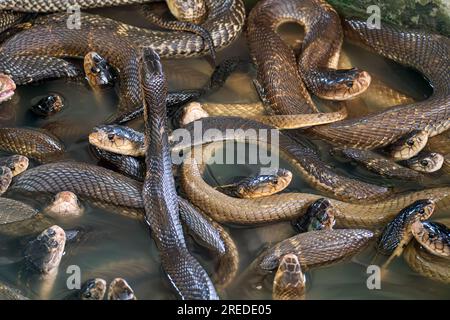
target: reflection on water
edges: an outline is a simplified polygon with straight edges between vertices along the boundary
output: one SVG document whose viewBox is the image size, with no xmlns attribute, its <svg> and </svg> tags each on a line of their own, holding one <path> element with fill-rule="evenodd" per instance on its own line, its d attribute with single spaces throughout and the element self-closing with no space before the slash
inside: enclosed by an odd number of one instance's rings
<svg viewBox="0 0 450 320">
<path fill-rule="evenodd" d="M 55 221 L 66 229 L 80 228 L 85 232 L 79 242 L 67 245 L 51 298 L 60 299 L 70 295 L 66 287 L 66 268 L 70 265 L 78 265 L 81 269 L 83 281 L 93 277 L 100 277 L 109 282 L 116 277 L 124 277 L 134 289 L 137 297 L 151 299 L 175 298 L 160 267 L 158 253 L 147 228 L 143 223 L 91 207 L 87 203 L 85 216 L 76 219 Z M 85 133 L 113 112 L 118 100 L 112 89 L 95 92 L 82 82 L 57 80 L 18 88 L 14 100 L 0 105 L 0 120 L 2 125 L 9 125 L 53 128 L 52 132 L 61 137 L 69 151 L 68 158 L 93 163 L 97 162 L 89 153 Z M 313 299 L 396 298 L 450 298 L 450 291 L 448 287 L 419 276 L 412 271 L 401 258 L 396 260 L 384 277 L 381 290 L 368 290 L 366 268 L 374 256 L 374 251 L 370 248 L 350 262 L 309 272 L 307 298 Z M 373 76 L 396 90 L 417 100 L 423 99 L 430 94 L 430 89 L 422 78 L 412 71 L 346 44 L 344 48 L 346 56 L 340 60 L 343 65 L 349 61 L 354 65 L 369 71 Z M 257 227 L 227 227 L 238 246 L 241 261 L 239 274 L 244 274 L 247 267 L 264 248 L 291 236 L 295 233 L 288 222 Z M 24 245 L 33 235 L 23 237 L 0 236 L 0 278 L 18 287 L 34 298 L 42 298 L 38 295 L 41 280 L 24 278 L 20 256 Z M 205 59 L 163 61 L 171 90 L 203 87 L 213 70 Z M 222 89 L 203 100 L 211 102 L 253 102 L 259 100 L 251 82 L 255 74 L 254 68 L 249 65 L 233 74 Z M 315 141 L 323 159 L 332 163 L 339 172 L 368 181 L 412 189 L 419 185 L 384 180 L 350 163 L 339 162 L 329 156 L 327 144 Z M 224 298 L 271 298 L 270 275 L 263 284 L 256 286 L 243 276 L 237 279 L 223 295 Z M 246 176 L 258 173 L 259 165 L 210 165 L 206 179 L 213 185 L 227 183 L 237 176 Z M 29 111 L 29 107 L 41 97 L 49 93 L 58 93 L 64 97 L 67 106 L 62 112 L 48 119 L 38 118 Z M 362 98 L 352 101 L 349 105 L 351 116 L 357 116 L 388 107 L 382 99 L 377 99 L 378 92 L 372 87 Z M 249 60 L 248 50 L 243 37 L 218 55 L 219 61 L 227 57 L 239 55 L 243 58 Z M 192 251 L 212 273 L 216 262 L 213 256 L 189 240 Z M 125 13 L 114 8 L 102 11 L 111 16 L 138 23 L 135 12 L 131 9 Z M 288 191 L 317 192 L 296 175 Z M 301 39 L 297 28 L 283 28 L 289 42 Z M 450 216 L 449 212 L 439 211 L 436 216 Z M 282 161 L 280 166 L 293 170 L 287 163 Z"/>
</svg>

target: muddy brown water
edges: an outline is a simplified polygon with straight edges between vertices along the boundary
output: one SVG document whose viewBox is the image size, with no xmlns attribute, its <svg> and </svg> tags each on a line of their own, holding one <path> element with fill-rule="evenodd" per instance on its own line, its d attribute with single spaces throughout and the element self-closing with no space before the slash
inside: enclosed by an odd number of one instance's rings
<svg viewBox="0 0 450 320">
<path fill-rule="evenodd" d="M 53 288 L 47 296 L 41 292 L 42 280 L 33 278 L 29 281 L 23 280 L 20 258 L 24 244 L 32 236 L 15 238 L 0 236 L 0 279 L 20 289 L 33 299 L 63 299 L 72 293 L 67 287 L 68 267 L 74 264 L 80 268 L 82 281 L 96 276 L 109 281 L 116 277 L 123 277 L 130 283 L 139 299 L 171 299 L 175 297 L 160 266 L 158 253 L 147 228 L 143 223 L 92 207 L 85 202 L 86 212 L 81 218 L 57 221 L 64 229 L 83 228 L 89 232 L 85 240 L 78 244 L 67 246 Z M 80 123 L 90 127 L 87 118 L 99 123 L 114 111 L 118 100 L 113 89 L 92 91 L 85 82 L 54 80 L 18 88 L 14 99 L 0 105 L 0 122 L 21 127 L 42 127 L 51 122 Z M 366 283 L 368 278 L 367 269 L 374 255 L 374 250 L 370 248 L 348 262 L 308 272 L 307 299 L 393 299 L 450 299 L 450 287 L 422 277 L 411 270 L 401 258 L 396 260 L 382 280 L 380 290 L 369 290 Z M 345 43 L 344 50 L 355 66 L 365 69 L 394 88 L 417 99 L 424 99 L 430 92 L 430 88 L 420 75 L 403 67 Z M 279 223 L 260 227 L 246 227 L 226 226 L 238 247 L 241 261 L 239 273 L 243 273 L 256 256 L 266 247 L 295 234 L 289 223 Z M 188 59 L 184 60 L 165 60 L 163 64 L 169 83 L 170 90 L 195 88 L 202 87 L 208 80 L 213 69 L 205 59 Z M 248 65 L 233 74 L 221 90 L 203 99 L 210 102 L 253 102 L 259 100 L 252 83 L 255 72 L 252 66 Z M 392 185 L 402 189 L 418 189 L 418 184 L 383 179 L 350 163 L 337 161 L 329 155 L 329 146 L 319 141 L 313 141 L 324 160 L 331 162 L 339 172 L 373 183 Z M 255 284 L 247 279 L 232 284 L 221 297 L 235 299 L 271 299 L 270 275 L 264 282 Z M 226 183 L 238 176 L 247 176 L 259 172 L 260 165 L 215 165 L 209 166 L 207 179 L 211 184 Z M 48 119 L 38 118 L 29 111 L 30 106 L 48 93 L 59 93 L 65 98 L 66 107 L 62 112 Z M 88 144 L 85 137 L 77 136 L 64 141 L 69 158 L 90 163 L 97 163 L 88 150 Z M 94 11 L 138 25 L 146 26 L 145 22 L 136 18 L 140 15 L 134 7 L 103 9 Z M 238 41 L 218 54 L 218 60 L 237 55 L 249 60 L 245 38 L 241 37 Z M 213 256 L 189 240 L 191 250 L 206 268 L 212 272 L 216 263 Z M 389 105 L 379 106 L 353 102 L 350 114 L 354 116 L 376 111 Z M 301 39 L 301 29 L 292 25 L 283 27 L 282 33 L 291 44 Z M 296 174 L 288 190 L 318 193 Z M 435 174 L 433 184 L 449 183 L 444 177 Z M 450 216 L 450 211 L 440 211 L 434 215 L 440 217 Z M 289 169 L 289 165 L 281 160 L 280 166 Z M 62 130 L 69 130 L 63 123 Z"/>
</svg>

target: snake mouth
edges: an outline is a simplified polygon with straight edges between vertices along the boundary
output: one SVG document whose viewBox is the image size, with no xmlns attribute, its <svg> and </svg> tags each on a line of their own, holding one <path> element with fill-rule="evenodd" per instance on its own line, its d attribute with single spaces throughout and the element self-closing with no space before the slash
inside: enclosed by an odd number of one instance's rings
<svg viewBox="0 0 450 320">
<path fill-rule="evenodd" d="M 0 74 L 0 103 L 1 103 L 10 99 L 14 95 L 16 87 L 16 85 L 13 80 L 9 76 L 4 74 Z"/>
</svg>

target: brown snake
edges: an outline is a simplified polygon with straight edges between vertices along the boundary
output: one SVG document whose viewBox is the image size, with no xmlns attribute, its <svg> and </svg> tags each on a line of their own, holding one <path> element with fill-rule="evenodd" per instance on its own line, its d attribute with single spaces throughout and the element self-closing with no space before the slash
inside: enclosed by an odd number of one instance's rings
<svg viewBox="0 0 450 320">
<path fill-rule="evenodd" d="M 349 20 L 344 22 L 347 39 L 354 41 L 375 52 L 399 63 L 417 70 L 424 75 L 433 87 L 433 94 L 427 99 L 423 101 L 396 106 L 389 109 L 362 117 L 309 129 L 313 134 L 332 142 L 347 147 L 353 147 L 365 149 L 373 149 L 388 145 L 414 130 L 425 130 L 431 137 L 443 132 L 450 127 L 450 75 L 448 71 L 450 67 L 450 62 L 448 58 L 450 54 L 450 40 L 442 36 L 420 32 L 407 32 L 385 25 L 380 29 L 368 29 L 364 22 Z"/>
<path fill-rule="evenodd" d="M 80 75 L 80 70 L 73 64 L 61 59 L 66 57 L 81 58 L 92 51 L 97 52 L 119 71 L 120 77 L 120 104 L 119 111 L 123 112 L 133 110 L 141 106 L 142 100 L 141 91 L 139 85 L 139 54 L 137 48 L 149 46 L 157 52 L 161 57 L 170 58 L 192 57 L 205 55 L 209 52 L 209 47 L 200 36 L 192 33 L 177 31 L 170 32 L 145 29 L 140 28 L 96 15 L 85 13 L 81 15 L 80 28 L 68 28 L 67 23 L 70 19 L 69 13 L 57 13 L 37 18 L 30 29 L 21 32 L 5 41 L 0 48 L 0 72 L 10 75 L 18 85 L 49 78 L 74 77 Z M 245 19 L 245 10 L 242 0 L 224 0 L 218 1 L 206 0 L 209 9 L 207 18 L 201 25 L 210 35 L 216 50 L 222 49 L 235 40 L 240 33 Z"/>
<path fill-rule="evenodd" d="M 345 24 L 345 34 L 348 39 L 399 63 L 418 70 L 429 80 L 434 90 L 433 95 L 424 101 L 394 107 L 384 111 L 359 118 L 311 128 L 309 132 L 329 141 L 347 147 L 370 149 L 386 146 L 413 130 L 426 130 L 430 137 L 447 130 L 450 126 L 449 86 L 450 80 L 449 69 L 450 41 L 442 36 L 420 32 L 406 32 L 383 24 L 382 29 L 369 29 L 363 21 L 347 20 Z M 328 40 L 321 48 L 317 48 L 320 28 L 306 24 L 306 35 L 300 57 L 301 65 L 309 65 L 303 60 L 316 54 L 322 60 L 322 55 L 316 52 L 322 52 L 324 57 L 336 62 L 340 47 L 339 39 L 341 39 L 339 22 L 330 18 L 332 10 L 326 14 L 317 10 L 321 6 L 327 11 L 328 6 L 323 1 L 293 1 L 281 2 L 273 0 L 259 1 L 250 14 L 247 34 L 252 55 L 258 69 L 258 79 L 264 90 L 264 95 L 275 114 L 295 114 L 310 113 L 318 111 L 301 80 L 306 82 L 313 81 L 310 73 L 304 70 L 298 73 L 294 53 L 273 30 L 283 22 L 290 21 L 299 22 L 299 15 L 307 15 L 315 11 L 317 23 L 328 32 L 323 37 L 335 37 L 333 41 Z M 334 52 L 336 56 L 332 56 L 329 52 Z"/>
<path fill-rule="evenodd" d="M 292 220 L 303 214 L 311 203 L 322 197 L 320 195 L 301 193 L 285 193 L 254 199 L 240 199 L 230 197 L 216 190 L 203 180 L 201 169 L 194 157 L 189 161 L 184 161 L 181 170 L 181 183 L 184 191 L 191 202 L 218 222 L 225 223 L 233 223 L 247 225 Z M 450 206 L 450 188 L 435 188 L 391 196 L 372 204 L 353 204 L 331 199 L 330 202 L 337 211 L 335 218 L 337 227 L 358 228 L 366 228 L 372 230 L 380 228 L 393 219 L 398 212 L 406 206 L 419 199 L 431 199 L 435 201 L 438 207 L 443 209 Z"/>
</svg>

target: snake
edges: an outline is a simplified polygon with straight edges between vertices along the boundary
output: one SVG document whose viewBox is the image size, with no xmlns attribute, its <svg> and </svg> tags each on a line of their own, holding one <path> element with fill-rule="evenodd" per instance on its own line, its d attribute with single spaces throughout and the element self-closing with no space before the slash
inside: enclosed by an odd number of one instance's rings
<svg viewBox="0 0 450 320">
<path fill-rule="evenodd" d="M 304 295 L 304 280 L 302 272 L 316 268 L 330 265 L 347 260 L 354 256 L 367 246 L 373 236 L 372 232 L 362 229 L 341 229 L 331 230 L 326 229 L 322 230 L 316 230 L 298 234 L 281 242 L 266 250 L 258 256 L 252 264 L 250 269 L 258 275 L 264 275 L 269 273 L 274 270 L 277 270 L 274 281 L 273 296 L 276 299 L 302 299 Z"/>
<path fill-rule="evenodd" d="M 406 161 L 407 165 L 411 168 L 417 171 L 430 173 L 435 172 L 441 169 L 444 163 L 444 156 L 438 153 L 433 152 L 429 153 L 425 152 L 421 152 L 420 154 Z"/>
<path fill-rule="evenodd" d="M 0 103 L 11 99 L 14 94 L 16 87 L 16 85 L 14 81 L 8 76 L 4 74 L 0 74 Z"/>
<path fill-rule="evenodd" d="M 292 222 L 293 227 L 300 233 L 315 230 L 332 229 L 336 222 L 335 218 L 336 212 L 329 200 L 324 198 L 320 198 L 309 206 L 305 214 Z"/>
<path fill-rule="evenodd" d="M 280 260 L 280 262 L 274 278 L 272 294 L 274 300 L 303 300 L 305 296 L 305 286 L 306 278 L 302 271 L 299 259 L 295 254 L 290 253 L 283 256 Z"/>
<path fill-rule="evenodd" d="M 368 86 L 370 82 L 370 77 L 367 72 L 356 70 L 336 70 L 339 54 L 343 39 L 343 35 L 338 15 L 326 2 L 312 0 L 298 1 L 290 0 L 281 2 L 274 0 L 264 0 L 257 3 L 250 12 L 248 20 L 247 37 L 251 55 L 254 62 L 257 67 L 257 78 L 270 108 L 277 114 L 300 114 L 317 112 L 317 108 L 312 101 L 307 89 L 322 97 L 347 98 L 363 92 Z M 284 22 L 295 22 L 305 26 L 306 33 L 298 63 L 294 53 L 276 32 L 277 27 Z"/>
<path fill-rule="evenodd" d="M 268 126 L 253 120 L 236 117 L 208 117 L 192 123 L 184 128 L 188 131 L 173 132 L 171 139 L 173 153 L 188 149 L 195 146 L 216 141 L 230 140 L 247 141 L 254 143 L 259 143 L 266 147 L 271 145 L 272 136 L 276 137 L 274 143 L 281 156 L 291 164 L 310 185 L 341 200 L 350 201 L 373 201 L 387 195 L 392 191 L 388 188 L 364 182 L 344 176 L 338 173 L 331 167 L 323 162 L 315 150 L 306 141 L 294 140 L 284 134 L 277 131 L 274 127 Z M 206 133 L 214 131 L 213 135 Z"/>
<path fill-rule="evenodd" d="M 204 55 L 208 52 L 208 48 L 203 42 L 202 38 L 194 34 L 183 32 L 166 32 L 138 28 L 110 19 L 86 13 L 82 14 L 80 29 L 67 28 L 67 22 L 71 15 L 63 12 L 35 18 L 32 28 L 23 31 L 4 42 L 0 49 L 1 62 L 0 71 L 10 75 L 14 81 L 18 85 L 49 78 L 72 77 L 80 75 L 80 70 L 75 66 L 62 59 L 67 57 L 82 58 L 91 51 L 96 52 L 106 59 L 120 74 L 119 98 L 119 114 L 134 110 L 142 106 L 142 98 L 139 83 L 139 48 L 148 46 L 154 49 L 161 57 L 170 58 L 192 57 Z M 220 50 L 233 42 L 240 33 L 244 23 L 245 15 L 245 9 L 241 0 L 229 0 L 215 1 L 209 0 L 205 2 L 209 10 L 208 17 L 202 25 L 210 34 L 216 50 Z"/>
<path fill-rule="evenodd" d="M 145 220 L 150 228 L 152 236 L 160 253 L 162 266 L 171 284 L 182 299 L 219 299 L 210 277 L 201 265 L 188 251 L 180 221 L 178 199 L 172 169 L 166 112 L 167 83 L 162 68 L 159 56 L 151 49 L 145 49 L 143 54 L 142 73 L 142 83 L 145 100 L 144 107 L 144 118 L 145 160 L 147 171 L 142 191 L 142 196 L 145 213 Z"/>
<path fill-rule="evenodd" d="M 4 166 L 10 169 L 12 173 L 13 176 L 16 176 L 20 174 L 25 171 L 28 167 L 29 163 L 29 159 L 27 157 L 19 155 L 11 155 L 13 156 L 4 157 L 0 158 L 0 167 Z"/>
<path fill-rule="evenodd" d="M 352 148 L 346 148 L 342 149 L 338 148 L 334 148 L 331 152 L 335 155 L 343 155 L 344 157 L 363 165 L 368 170 L 376 173 L 384 177 L 404 180 L 419 181 L 424 178 L 420 173 L 416 171 L 398 164 L 389 158 L 370 150 L 364 150 Z"/>
<path fill-rule="evenodd" d="M 84 213 L 84 209 L 79 200 L 77 196 L 73 192 L 67 191 L 62 191 L 55 195 L 53 202 L 44 209 L 44 212 L 51 216 L 62 217 L 79 217 Z"/>
<path fill-rule="evenodd" d="M 300 215 L 309 203 L 318 199 L 318 195 L 296 193 L 276 195 L 257 199 L 236 199 L 223 194 L 209 185 L 203 180 L 201 168 L 193 161 L 185 161 L 181 168 L 181 181 L 184 191 L 192 202 L 203 211 L 212 216 L 214 220 L 224 223 L 254 224 L 284 220 L 291 220 Z M 448 188 L 437 188 L 433 189 L 407 193 L 403 195 L 393 195 L 379 202 L 371 204 L 351 204 L 334 200 L 333 204 L 340 203 L 338 207 L 341 213 L 337 215 L 337 223 L 349 227 L 356 226 L 370 228 L 382 227 L 387 223 L 403 208 L 416 200 L 430 197 L 442 203 L 443 207 L 448 206 Z M 204 124 L 202 129 L 215 128 L 222 128 L 226 123 L 235 125 L 241 123 L 247 124 L 249 128 L 258 128 L 258 124 L 246 119 L 232 118 L 224 119 L 220 117 L 208 126 Z M 185 149 L 192 145 L 190 143 L 179 147 L 174 144 L 173 150 Z M 248 127 L 236 125 L 237 127 L 246 128 Z M 209 122 L 215 119 L 209 118 Z M 134 150 L 132 146 L 130 150 Z"/>
<path fill-rule="evenodd" d="M 89 84 L 93 89 L 109 86 L 113 86 L 116 79 L 116 73 L 105 59 L 100 55 L 96 52 L 90 52 L 85 55 L 83 65 L 84 71 Z"/>
<path fill-rule="evenodd" d="M 449 242 L 449 223 L 448 219 L 443 219 L 435 222 L 429 221 L 413 223 L 412 230 L 415 241 L 411 241 L 406 247 L 403 253 L 404 259 L 411 269 L 424 276 L 434 280 L 448 284 L 450 283 L 449 264 L 449 255 L 450 251 Z"/>
<path fill-rule="evenodd" d="M 106 293 L 107 287 L 106 281 L 100 278 L 93 278 L 95 279 L 90 279 L 85 282 L 80 290 L 78 294 L 79 299 L 84 300 L 103 300 L 103 297 L 104 299 Z"/>
<path fill-rule="evenodd" d="M 5 11 L 0 11 L 0 33 L 2 33 L 8 29 L 20 23 L 25 19 L 26 15 L 26 14 L 18 12 L 7 10 L 3 10 Z"/>
<path fill-rule="evenodd" d="M 428 142 L 428 133 L 424 130 L 414 130 L 409 133 L 403 136 L 391 144 L 387 149 L 388 152 L 392 158 L 397 161 L 410 159 L 420 153 L 420 151 L 424 149 Z"/>
<path fill-rule="evenodd" d="M 10 168 L 9 168 L 5 166 L 1 166 L 0 169 L 0 195 L 1 195 L 6 192 L 13 178 L 13 174 Z"/>
<path fill-rule="evenodd" d="M 53 115 L 61 111 L 64 107 L 64 101 L 62 97 L 60 95 L 56 94 L 51 94 L 41 99 L 29 109 L 35 114 L 42 117 L 48 117 Z"/>
<path fill-rule="evenodd" d="M 302 215 L 310 204 L 323 196 L 313 194 L 292 192 L 273 195 L 261 198 L 251 199 L 241 199 L 230 197 L 216 190 L 204 181 L 202 174 L 205 166 L 200 166 L 193 156 L 190 161 L 184 161 L 181 170 L 181 184 L 184 192 L 192 203 L 220 223 L 230 223 L 244 225 L 254 225 L 279 221 L 291 221 Z M 401 209 L 419 199 L 431 199 L 437 203 L 439 207 L 444 208 L 450 206 L 449 195 L 450 189 L 443 187 L 403 193 L 389 196 L 374 203 L 365 203 L 361 204 L 344 202 L 334 199 L 328 199 L 336 210 L 336 226 L 350 228 L 366 228 L 372 230 L 376 230 L 383 227 L 394 218 Z"/>
<path fill-rule="evenodd" d="M 395 218 L 387 225 L 383 231 L 383 233 L 378 242 L 377 251 L 385 255 L 399 255 L 400 250 L 402 250 L 403 243 L 409 242 L 412 236 L 411 231 L 412 225 L 417 221 L 423 221 L 429 218 L 433 213 L 435 209 L 435 203 L 430 200 L 420 199 L 401 210 Z"/>
<path fill-rule="evenodd" d="M 0 150 L 15 154 L 19 154 L 42 163 L 60 159 L 63 155 L 65 151 L 65 147 L 59 140 L 51 134 L 42 130 L 27 128 L 14 128 L 2 127 L 0 130 Z"/>
<path fill-rule="evenodd" d="M 418 71 L 429 81 L 433 89 L 433 93 L 426 100 L 397 106 L 375 113 L 354 119 L 346 120 L 336 123 L 310 128 L 311 133 L 326 140 L 345 147 L 354 147 L 364 149 L 373 149 L 386 146 L 415 130 L 425 131 L 430 138 L 445 131 L 450 127 L 449 82 L 450 84 L 450 76 L 448 72 L 450 65 L 448 58 L 450 51 L 450 43 L 448 39 L 442 36 L 418 31 L 407 31 L 384 24 L 381 29 L 369 29 L 365 22 L 354 20 L 344 20 L 344 27 L 347 38 L 387 58 Z"/>
<path fill-rule="evenodd" d="M 118 172 L 133 179 L 143 182 L 145 177 L 146 168 L 145 163 L 142 159 L 130 156 L 126 156 L 111 152 L 106 151 L 102 149 L 92 146 L 90 149 L 95 157 L 99 160 L 99 165 L 100 165 Z"/>
<path fill-rule="evenodd" d="M 217 190 L 234 197 L 243 198 L 254 198 L 268 196 L 282 191 L 289 185 L 292 179 L 292 174 L 289 170 L 283 169 L 278 169 L 276 173 L 271 175 L 266 175 L 262 174 L 245 178 L 228 185 L 221 185 L 217 187 Z"/>
<path fill-rule="evenodd" d="M 65 0 L 51 0 L 47 1 L 43 0 L 35 1 L 25 0 L 17 1 L 5 0 L 0 5 L 0 10 L 12 10 L 20 12 L 47 12 L 66 11 L 71 8 L 88 9 L 94 8 L 127 5 L 161 1 L 161 0 L 87 0 L 77 0 L 68 2 Z M 191 0 L 187 1 L 173 0 L 167 0 L 166 2 L 172 14 L 178 19 L 182 21 L 188 21 L 197 22 L 203 19 L 207 12 L 206 3 L 202 0 Z"/>
<path fill-rule="evenodd" d="M 37 215 L 39 212 L 32 207 L 19 201 L 2 197 L 0 200 L 0 225 L 6 225 L 31 218 Z"/>
<path fill-rule="evenodd" d="M 212 116 L 234 116 L 251 119 L 267 125 L 272 126 L 278 129 L 296 129 L 303 128 L 340 121 L 347 117 L 347 108 L 341 107 L 337 112 L 331 112 L 308 114 L 284 115 L 268 115 L 262 103 L 244 104 L 227 104 L 190 102 L 185 108 L 183 117 L 180 122 L 185 126 L 190 123 L 199 119 Z"/>
<path fill-rule="evenodd" d="M 122 278 L 116 278 L 111 281 L 111 282 L 108 288 L 107 299 L 110 300 L 137 300 L 133 290 L 126 280 Z"/>
<path fill-rule="evenodd" d="M 250 119 L 245 119 L 237 117 L 212 117 L 201 119 L 201 125 L 197 120 L 185 127 L 186 130 L 178 131 L 183 139 L 179 144 L 176 130 L 170 136 L 173 154 L 190 147 L 211 142 L 207 137 L 216 141 L 229 140 L 242 140 L 249 139 L 267 143 L 267 134 L 272 134 L 274 130 L 278 138 L 276 142 L 280 150 L 284 153 L 285 157 L 311 185 L 338 198 L 352 201 L 369 200 L 374 200 L 389 193 L 390 189 L 382 186 L 378 186 L 353 179 L 340 175 L 322 161 L 312 147 L 305 143 L 293 140 L 271 127 Z M 143 156 L 145 144 L 142 133 L 136 131 L 130 128 L 116 125 L 102 125 L 96 127 L 89 137 L 90 143 L 97 147 L 108 151 L 130 156 Z M 205 135 L 210 129 L 222 134 L 209 137 Z M 191 137 L 185 141 L 183 137 L 187 132 Z M 255 133 L 256 137 L 249 137 L 250 133 Z M 229 129 L 234 129 L 232 135 Z"/>
<path fill-rule="evenodd" d="M 3 300 L 29 300 L 29 298 L 23 295 L 19 290 L 8 285 L 6 283 L 0 282 L 0 299 Z"/>
<path fill-rule="evenodd" d="M 274 300 L 303 300 L 305 297 L 305 285 L 306 279 L 299 259 L 295 253 L 288 253 L 281 257 L 279 265 L 274 277 L 272 295 Z M 334 214 L 334 209 L 331 204 L 327 199 L 321 198 L 310 205 L 305 215 L 293 222 L 294 228 L 301 233 L 310 231 L 321 230 L 332 230 L 335 223 Z"/>
<path fill-rule="evenodd" d="M 448 39 L 442 36 L 422 32 L 406 31 L 386 25 L 379 29 L 369 29 L 365 22 L 354 20 L 344 20 L 344 30 L 347 38 L 368 48 L 385 57 L 417 70 L 425 76 L 433 86 L 433 95 L 424 101 L 396 106 L 380 112 L 355 119 L 350 119 L 308 129 L 308 132 L 326 140 L 345 147 L 372 149 L 386 146 L 414 130 L 425 130 L 431 137 L 448 129 L 450 125 L 449 116 L 450 112 L 448 95 L 449 91 L 448 57 L 450 45 Z M 262 1 L 250 12 L 247 34 L 252 55 L 258 67 L 258 78 L 271 108 L 277 114 L 313 113 L 317 111 L 310 98 L 305 85 L 301 85 L 301 76 L 295 72 L 296 66 L 295 57 L 282 40 L 273 36 L 272 24 L 267 22 L 268 17 L 274 17 L 275 22 L 297 21 L 289 15 L 297 11 L 292 9 L 292 2 Z M 309 36 L 307 27 L 306 39 L 311 41 L 317 33 L 312 32 L 313 36 Z M 331 29 L 328 34 L 333 36 L 339 33 Z M 275 19 L 280 11 L 280 19 Z M 335 22 L 335 30 L 339 29 Z M 321 49 L 316 49 L 315 55 Z M 302 78 L 308 78 L 307 73 Z"/>
</svg>

